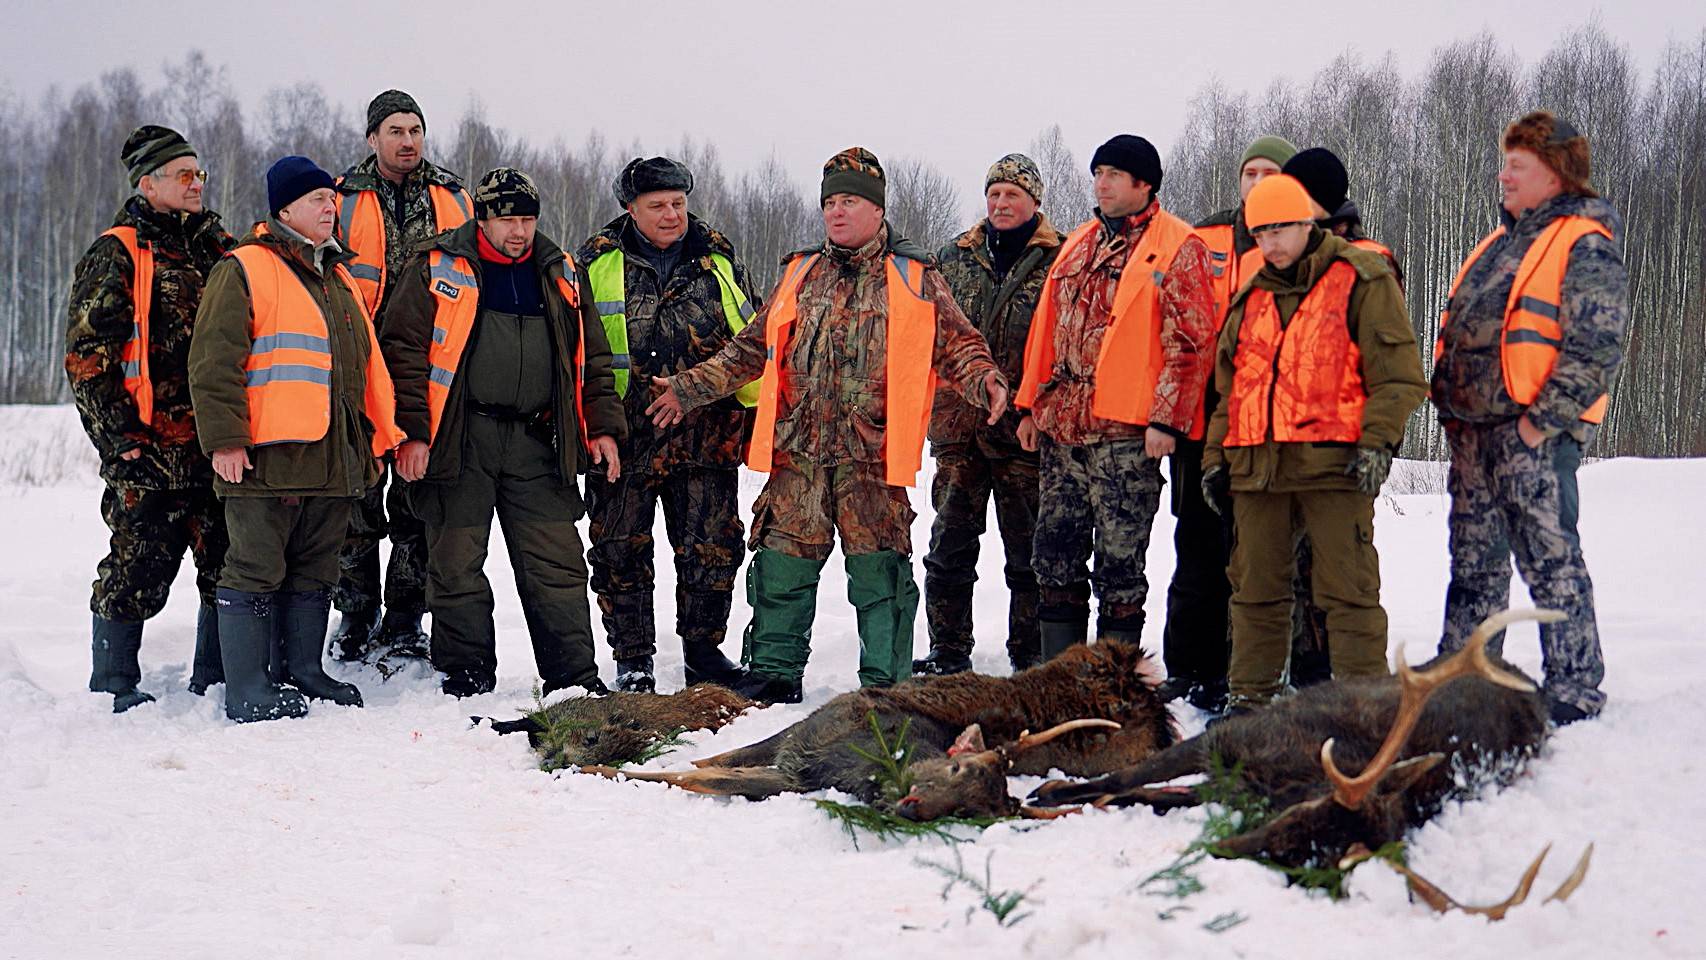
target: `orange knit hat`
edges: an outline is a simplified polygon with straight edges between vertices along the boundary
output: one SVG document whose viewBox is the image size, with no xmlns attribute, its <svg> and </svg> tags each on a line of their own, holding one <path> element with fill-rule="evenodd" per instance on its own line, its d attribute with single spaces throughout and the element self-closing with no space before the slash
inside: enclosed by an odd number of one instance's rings
<svg viewBox="0 0 1706 960">
<path fill-rule="evenodd" d="M 1313 221 L 1313 211 L 1307 190 L 1296 178 L 1285 174 L 1276 174 L 1264 178 L 1253 188 L 1244 201 L 1244 213 L 1247 227 L 1251 230 L 1268 225 Z"/>
</svg>

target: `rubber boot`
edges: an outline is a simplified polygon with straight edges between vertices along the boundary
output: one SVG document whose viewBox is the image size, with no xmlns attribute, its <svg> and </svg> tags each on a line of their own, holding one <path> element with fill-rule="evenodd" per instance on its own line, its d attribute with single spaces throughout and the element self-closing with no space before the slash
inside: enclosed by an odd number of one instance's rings
<svg viewBox="0 0 1706 960">
<path fill-rule="evenodd" d="M 343 662 L 361 661 L 370 650 L 375 636 L 377 615 L 373 610 L 363 611 L 341 612 L 338 625 L 331 638 L 331 648 L 334 658 Z"/>
<path fill-rule="evenodd" d="M 1042 659 L 1046 662 L 1072 646 L 1086 642 L 1089 623 L 1088 584 L 1080 588 L 1047 589 L 1039 605 L 1038 621 Z"/>
<path fill-rule="evenodd" d="M 278 686 L 267 676 L 274 635 L 273 595 L 248 593 L 222 587 L 217 590 L 218 629 L 225 680 L 225 708 L 228 718 L 239 723 L 304 716 L 308 706 L 301 693 Z"/>
<path fill-rule="evenodd" d="M 1041 663 L 1043 659 L 1038 623 L 1039 592 L 1033 585 L 1030 589 L 1014 588 L 1010 585 L 1009 626 L 1007 649 L 1012 670 L 1016 673 Z"/>
<path fill-rule="evenodd" d="M 733 598 L 728 591 L 690 591 L 677 588 L 677 633 L 682 638 L 686 685 L 707 682 L 728 686 L 744 678 L 745 670 L 722 653 L 720 647 L 726 635 L 726 629 Z"/>
<path fill-rule="evenodd" d="M 875 553 L 847 556 L 845 562 L 848 578 L 848 599 L 855 606 L 860 640 L 860 665 L 858 673 L 861 686 L 889 686 L 911 677 L 913 633 L 920 593 L 913 578 L 910 558 L 893 551 L 880 551 Z"/>
<path fill-rule="evenodd" d="M 1112 641 L 1135 646 L 1140 643 L 1145 617 L 1143 607 L 1135 605 L 1116 604 L 1109 606 L 1107 610 L 1099 614 L 1097 628 L 1097 642 Z"/>
<path fill-rule="evenodd" d="M 92 670 L 88 688 L 92 692 L 113 694 L 113 713 L 121 713 L 156 698 L 136 688 L 141 680 L 139 655 L 143 626 L 141 621 L 113 621 L 94 615 L 92 627 Z"/>
<path fill-rule="evenodd" d="M 324 672 L 323 653 L 330 606 L 329 592 L 324 590 L 281 592 L 274 596 L 275 614 L 291 683 L 303 694 L 311 698 L 330 701 L 342 706 L 363 706 L 360 690 L 352 684 L 337 681 Z"/>
<path fill-rule="evenodd" d="M 912 661 L 911 667 L 913 674 L 934 675 L 947 675 L 971 671 L 970 655 L 974 642 L 972 628 L 972 584 L 944 583 L 937 579 L 927 579 L 925 610 L 930 649 L 925 657 Z"/>
<path fill-rule="evenodd" d="M 429 656 L 430 638 L 421 627 L 423 611 L 406 611 L 393 608 L 386 608 L 380 627 L 377 642 L 387 648 L 386 658 L 406 657 L 426 660 Z"/>
<path fill-rule="evenodd" d="M 224 682 L 224 673 L 220 653 L 217 608 L 203 603 L 198 610 L 196 640 L 192 672 L 188 688 L 194 694 L 201 697 L 210 686 Z"/>
<path fill-rule="evenodd" d="M 799 686 L 809 656 L 811 629 L 814 618 L 819 578 L 824 561 L 792 556 L 773 549 L 761 548 L 756 550 L 747 570 L 748 599 L 754 615 L 745 633 L 743 659 L 750 668 L 749 679 L 756 676 L 760 687 L 766 681 L 778 680 Z"/>
<path fill-rule="evenodd" d="M 616 689 L 623 692 L 638 693 L 648 693 L 655 692 L 654 662 L 651 655 L 617 659 Z"/>
</svg>

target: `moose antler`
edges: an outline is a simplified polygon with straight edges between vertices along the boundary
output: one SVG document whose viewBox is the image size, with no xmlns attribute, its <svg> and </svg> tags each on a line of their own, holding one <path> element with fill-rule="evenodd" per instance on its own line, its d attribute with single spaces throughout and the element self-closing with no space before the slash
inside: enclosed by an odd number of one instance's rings
<svg viewBox="0 0 1706 960">
<path fill-rule="evenodd" d="M 1532 684 L 1495 666 L 1488 658 L 1485 650 L 1488 639 L 1511 623 L 1524 620 L 1556 622 L 1566 618 L 1561 611 L 1540 609 L 1504 610 L 1487 618 L 1476 628 L 1463 648 L 1451 657 L 1423 672 L 1413 671 L 1404 660 L 1402 646 L 1398 649 L 1397 662 L 1401 693 L 1396 719 L 1375 756 L 1355 778 L 1348 777 L 1340 771 L 1332 757 L 1333 738 L 1326 740 L 1321 747 L 1321 762 L 1326 776 L 1334 786 L 1334 800 L 1347 809 L 1356 810 L 1398 757 L 1420 717 L 1423 707 L 1434 692 L 1446 683 L 1463 676 L 1478 675 L 1496 684 L 1519 691 L 1531 692 L 1534 688 Z"/>
<path fill-rule="evenodd" d="M 1549 843 L 1525 870 L 1511 895 L 1498 903 L 1481 906 L 1471 906 L 1460 903 L 1436 885 L 1396 860 L 1381 858 L 1396 872 L 1405 878 L 1409 890 L 1435 911 L 1443 913 L 1453 909 L 1469 914 L 1485 916 L 1494 921 L 1503 919 L 1510 910 L 1526 901 L 1543 862 L 1552 848 Z M 1594 845 L 1590 843 L 1565 881 L 1543 902 L 1566 901 L 1583 882 L 1591 861 Z M 1358 844 L 1352 847 L 1340 865 L 1344 869 L 1374 856 L 1365 845 Z"/>
<path fill-rule="evenodd" d="M 1083 728 L 1096 728 L 1119 729 L 1122 725 L 1111 720 L 1084 718 L 1065 722 L 1038 733 L 1022 732 L 1017 741 L 995 748 L 1004 757 L 1009 758 L 1033 748 L 1043 745 L 1067 733 Z"/>
</svg>

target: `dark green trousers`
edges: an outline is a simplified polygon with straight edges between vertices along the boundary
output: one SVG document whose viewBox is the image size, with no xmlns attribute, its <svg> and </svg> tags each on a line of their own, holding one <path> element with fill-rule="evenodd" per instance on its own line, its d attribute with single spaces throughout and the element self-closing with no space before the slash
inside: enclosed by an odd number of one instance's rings
<svg viewBox="0 0 1706 960">
<path fill-rule="evenodd" d="M 339 577 L 338 552 L 346 534 L 353 500 L 333 497 L 266 497 L 234 496 L 224 499 L 225 523 L 230 537 L 218 586 L 250 594 L 268 594 L 281 591 L 302 592 L 332 589 Z"/>
</svg>

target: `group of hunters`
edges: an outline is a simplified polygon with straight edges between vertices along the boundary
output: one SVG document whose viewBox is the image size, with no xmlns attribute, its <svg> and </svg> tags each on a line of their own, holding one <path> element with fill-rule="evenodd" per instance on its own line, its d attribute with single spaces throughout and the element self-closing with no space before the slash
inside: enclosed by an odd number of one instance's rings
<svg viewBox="0 0 1706 960">
<path fill-rule="evenodd" d="M 1512 556 L 1536 603 L 1568 615 L 1540 628 L 1546 696 L 1558 724 L 1598 714 L 1604 666 L 1578 533 L 1577 469 L 1622 354 L 1627 296 L 1618 214 L 1590 188 L 1588 142 L 1565 120 L 1535 111 L 1504 130 L 1500 225 L 1462 261 L 1442 318 L 1429 385 L 1391 250 L 1365 235 L 1340 158 L 1264 135 L 1241 157 L 1240 204 L 1194 226 L 1164 209 L 1162 158 L 1147 139 L 1121 133 L 1093 152 L 1094 215 L 1065 233 L 1040 211 L 1046 184 L 1030 157 L 1002 156 L 984 180 L 987 216 L 932 255 L 885 220 L 888 182 L 877 157 L 857 146 L 831 156 L 821 172 L 822 241 L 785 258 L 779 283 L 764 297 L 728 237 L 689 211 L 693 173 L 670 158 L 634 159 L 613 184 L 622 213 L 572 252 L 538 230 L 541 194 L 526 173 L 500 166 L 469 187 L 424 158 L 425 114 L 412 96 L 389 89 L 367 107 L 368 156 L 336 178 L 303 156 L 282 157 L 266 173 L 268 217 L 236 240 L 202 201 L 207 172 L 178 132 L 146 124 L 127 139 L 121 157 L 135 192 L 76 266 L 65 364 L 81 419 L 100 456 L 110 547 L 93 586 L 91 691 L 112 694 L 115 713 L 148 701 L 138 660 L 144 622 L 161 610 L 187 546 L 202 596 L 189 689 L 224 684 L 226 714 L 237 722 L 303 715 L 307 698 L 361 706 L 360 690 L 325 673 L 330 607 L 340 610 L 330 655 L 392 668 L 424 657 L 454 697 L 491 692 L 497 677 L 493 595 L 484 571 L 493 516 L 500 522 L 544 690 L 601 694 L 587 588 L 595 592 L 622 691 L 654 689 L 654 515 L 660 504 L 676 570 L 675 614 L 688 683 L 718 682 L 760 702 L 799 702 L 822 568 L 839 536 L 860 643 L 861 685 L 971 670 L 975 568 L 991 498 L 1005 554 L 1008 659 L 1018 672 L 1092 638 L 1138 642 L 1145 626 L 1145 559 L 1168 472 L 1177 564 L 1167 593 L 1163 693 L 1223 717 L 1251 711 L 1304 682 L 1385 674 L 1388 629 L 1373 538 L 1374 505 L 1412 412 L 1430 395 L 1450 444 L 1450 574 L 1441 649 L 1458 648 L 1481 618 L 1508 605 Z M 935 462 L 923 595 L 930 651 L 913 660 L 916 608 L 910 496 L 928 440 Z M 722 652 L 738 570 L 750 547 L 744 582 L 752 612 L 738 664 Z M 741 462 L 769 475 L 746 531 L 737 501 Z M 378 543 L 393 542 L 382 579 Z"/>
</svg>

